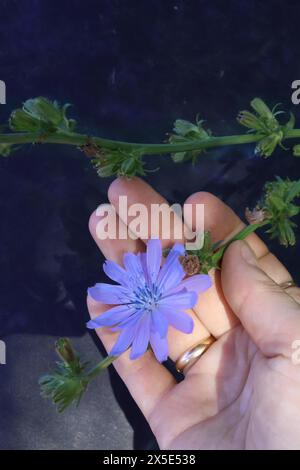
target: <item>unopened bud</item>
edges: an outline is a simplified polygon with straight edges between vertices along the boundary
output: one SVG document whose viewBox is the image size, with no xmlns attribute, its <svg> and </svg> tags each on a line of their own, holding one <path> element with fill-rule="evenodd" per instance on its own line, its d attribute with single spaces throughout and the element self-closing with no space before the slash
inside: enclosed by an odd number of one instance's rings
<svg viewBox="0 0 300 470">
<path fill-rule="evenodd" d="M 63 360 L 64 361 L 69 364 L 75 361 L 76 360 L 76 356 L 74 350 L 70 341 L 68 338 L 61 338 L 56 342 L 55 347 L 57 353 Z"/>
<path fill-rule="evenodd" d="M 250 103 L 252 108 L 256 111 L 258 115 L 267 119 L 273 119 L 273 114 L 269 107 L 268 107 L 262 99 L 258 98 L 254 98 Z"/>
</svg>

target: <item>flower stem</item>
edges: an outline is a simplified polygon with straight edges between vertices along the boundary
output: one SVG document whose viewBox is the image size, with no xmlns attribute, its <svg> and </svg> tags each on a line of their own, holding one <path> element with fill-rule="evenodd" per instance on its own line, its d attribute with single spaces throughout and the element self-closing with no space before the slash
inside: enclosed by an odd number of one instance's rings
<svg viewBox="0 0 300 470">
<path fill-rule="evenodd" d="M 169 144 L 133 143 L 108 139 L 97 137 L 91 137 L 83 134 L 64 132 L 58 132 L 46 135 L 38 132 L 34 133 L 14 133 L 0 134 L 0 143 L 13 144 L 40 143 L 64 144 L 77 146 L 84 145 L 88 139 L 100 147 L 108 149 L 119 149 L 128 150 L 143 149 L 144 153 L 155 154 L 177 152 L 230 145 L 246 144 L 256 142 L 261 138 L 261 136 L 248 134 L 217 137 L 210 137 L 204 140 L 194 141 L 183 143 Z"/>
<path fill-rule="evenodd" d="M 70 132 L 56 131 L 58 132 L 46 134 L 40 132 L 36 132 L 20 133 L 22 132 L 0 134 L 0 144 L 8 144 L 13 145 L 43 143 L 81 146 L 91 141 L 98 146 L 104 149 L 115 149 L 127 151 L 139 150 L 144 154 L 160 154 L 199 150 L 225 146 L 248 144 L 258 142 L 263 137 L 259 134 L 247 134 L 223 136 L 216 137 L 212 136 L 205 139 L 195 140 L 189 142 L 177 143 L 161 143 L 157 144 L 129 142 L 114 140 L 98 137 L 93 137 L 83 134 Z M 292 129 L 285 133 L 285 139 L 292 139 L 300 137 L 300 129 Z"/>
<path fill-rule="evenodd" d="M 247 236 L 254 232 L 259 228 L 263 227 L 265 225 L 269 224 L 268 220 L 262 222 L 248 225 L 235 235 L 227 242 L 218 249 L 219 250 L 214 253 L 213 257 L 213 262 L 217 264 L 221 259 L 223 256 L 225 251 L 232 242 L 245 239 Z"/>
<path fill-rule="evenodd" d="M 253 143 L 259 141 L 262 137 L 258 134 L 247 134 L 226 136 L 214 137 L 210 137 L 203 140 L 180 143 L 153 144 L 145 143 L 135 143 L 113 140 L 97 137 L 89 137 L 83 134 L 67 132 L 59 132 L 48 134 L 42 134 L 37 131 L 32 133 L 14 133 L 0 134 L 0 143 L 11 144 L 42 143 L 62 144 L 78 146 L 83 145 L 90 139 L 97 145 L 103 148 L 112 149 L 118 149 L 129 150 L 142 149 L 145 154 L 158 154 L 202 149 L 216 147 Z M 293 129 L 286 133 L 285 138 L 295 138 L 300 137 L 300 129 Z"/>
<path fill-rule="evenodd" d="M 101 361 L 97 364 L 86 374 L 86 378 L 90 381 L 93 379 L 105 369 L 109 367 L 113 362 L 115 360 L 119 357 L 117 356 L 107 356 Z"/>
</svg>

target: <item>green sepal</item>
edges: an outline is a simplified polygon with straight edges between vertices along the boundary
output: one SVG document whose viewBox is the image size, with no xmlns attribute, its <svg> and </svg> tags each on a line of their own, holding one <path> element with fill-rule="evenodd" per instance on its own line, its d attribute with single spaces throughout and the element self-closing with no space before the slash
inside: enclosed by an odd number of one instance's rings
<svg viewBox="0 0 300 470">
<path fill-rule="evenodd" d="M 261 117 L 265 119 L 273 119 L 273 114 L 271 110 L 264 101 L 260 98 L 256 97 L 250 103 L 251 106 L 257 114 Z"/>
<path fill-rule="evenodd" d="M 248 128 L 250 132 L 254 133 L 260 137 L 255 149 L 256 153 L 264 157 L 268 157 L 272 155 L 278 145 L 279 145 L 286 150 L 282 143 L 287 133 L 293 129 L 295 125 L 295 118 L 292 112 L 290 113 L 290 117 L 287 123 L 282 124 L 278 121 L 277 116 L 284 113 L 283 111 L 275 111 L 279 104 L 277 105 L 271 110 L 263 100 L 259 98 L 254 98 L 250 104 L 255 113 L 246 110 L 240 112 L 237 119 L 240 124 Z"/>
<path fill-rule="evenodd" d="M 117 356 L 107 356 L 94 366 L 87 371 L 88 362 L 82 362 L 79 356 L 74 350 L 70 341 L 68 338 L 62 338 L 57 341 L 55 346 L 56 352 L 63 361 L 56 363 L 56 368 L 51 374 L 47 374 L 41 377 L 39 381 L 42 396 L 46 398 L 50 398 L 57 407 L 58 411 L 62 412 L 73 403 L 78 405 L 90 382 L 110 366 Z"/>
<path fill-rule="evenodd" d="M 198 257 L 200 264 L 200 273 L 207 274 L 210 270 L 218 267 L 218 261 L 220 260 L 215 260 L 214 255 L 219 246 L 219 244 L 222 242 L 212 243 L 211 234 L 210 232 L 204 232 L 203 245 L 201 249 L 193 250 L 187 250 L 187 254 L 195 255 Z"/>
<path fill-rule="evenodd" d="M 300 180 L 296 181 L 292 181 L 288 179 L 284 180 L 278 177 L 275 181 L 266 183 L 264 190 L 264 195 L 262 199 L 258 204 L 266 213 L 270 227 L 267 232 L 273 238 L 277 238 L 282 245 L 287 246 L 296 244 L 296 238 L 294 230 L 297 226 L 295 222 L 289 219 L 296 216 L 300 213 L 300 206 L 295 203 L 295 199 L 300 198 Z"/>
<path fill-rule="evenodd" d="M 56 363 L 56 370 L 51 374 L 47 374 L 41 377 L 39 381 L 42 395 L 47 398 L 51 398 L 53 402 L 57 407 L 59 412 L 63 412 L 67 407 L 74 403 L 78 405 L 81 398 L 87 388 L 89 381 L 86 374 L 86 369 L 87 363 L 83 363 L 74 350 L 69 339 L 67 338 L 61 338 L 55 343 L 55 348 L 62 361 Z"/>
<path fill-rule="evenodd" d="M 175 134 L 171 134 L 169 138 L 169 143 L 173 144 L 177 144 L 190 142 L 198 140 L 207 140 L 211 135 L 210 131 L 205 130 L 202 125 L 204 121 L 199 120 L 197 116 L 196 124 L 190 122 L 182 119 L 177 119 L 174 124 L 173 130 Z M 196 162 L 198 157 L 204 150 L 200 150 L 179 152 L 172 153 L 171 156 L 175 163 L 181 163 L 187 161 L 191 161 L 194 163 Z"/>
<path fill-rule="evenodd" d="M 100 177 L 119 176 L 123 176 L 132 177 L 136 175 L 143 176 L 151 170 L 144 169 L 143 150 L 141 149 L 133 151 L 126 151 L 118 149 L 114 150 L 105 149 L 101 149 L 99 156 L 93 159 L 92 162 L 96 169 L 98 174 Z"/>
<path fill-rule="evenodd" d="M 71 104 L 67 104 L 60 106 L 57 101 L 51 101 L 43 97 L 38 97 L 36 98 L 26 100 L 23 107 L 12 112 L 9 121 L 9 123 L 11 130 L 19 132 L 38 132 L 51 133 L 59 131 L 70 132 L 74 130 L 76 123 L 73 119 L 67 119 L 66 112 L 70 105 Z"/>
<path fill-rule="evenodd" d="M 288 132 L 294 129 L 295 125 L 295 117 L 293 113 L 291 111 L 290 113 L 290 117 L 287 123 L 283 126 L 282 125 L 282 129 L 284 133 L 284 135 Z"/>
<path fill-rule="evenodd" d="M 78 406 L 82 396 L 86 390 L 89 381 L 83 376 L 84 365 L 79 373 L 75 373 L 65 362 L 58 362 L 56 370 L 51 374 L 42 376 L 39 381 L 42 395 L 46 398 L 51 398 L 52 402 L 56 405 L 59 412 L 62 412 L 73 403 L 74 403 Z"/>
</svg>

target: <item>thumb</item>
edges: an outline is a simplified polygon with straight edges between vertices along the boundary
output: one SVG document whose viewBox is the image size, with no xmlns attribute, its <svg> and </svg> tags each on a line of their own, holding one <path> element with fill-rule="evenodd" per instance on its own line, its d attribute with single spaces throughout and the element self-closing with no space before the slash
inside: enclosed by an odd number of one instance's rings
<svg viewBox="0 0 300 470">
<path fill-rule="evenodd" d="M 290 358 L 292 352 L 292 345 L 295 340 L 300 340 L 300 305 L 259 268 L 257 257 L 245 241 L 237 241 L 230 245 L 223 258 L 221 276 L 222 288 L 227 301 L 258 348 L 267 356 L 283 355 Z"/>
</svg>

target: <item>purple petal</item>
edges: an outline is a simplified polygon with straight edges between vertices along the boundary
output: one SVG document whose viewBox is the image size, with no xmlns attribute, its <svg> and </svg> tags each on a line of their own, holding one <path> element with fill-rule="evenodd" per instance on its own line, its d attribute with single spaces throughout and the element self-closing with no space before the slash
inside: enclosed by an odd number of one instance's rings
<svg viewBox="0 0 300 470">
<path fill-rule="evenodd" d="M 191 317 L 191 316 L 184 312 L 180 311 L 171 310 L 167 311 L 168 310 L 164 311 L 164 315 L 167 319 L 170 325 L 179 330 L 187 334 L 193 333 L 192 332 L 194 327 L 194 323 L 192 318 Z"/>
<path fill-rule="evenodd" d="M 147 250 L 146 254 L 147 258 L 147 269 L 150 280 L 153 283 L 155 283 L 160 269 L 162 257 L 162 245 L 160 240 L 158 239 L 150 239 L 147 244 Z"/>
<path fill-rule="evenodd" d="M 111 356 L 118 356 L 127 350 L 131 345 L 134 337 L 135 329 L 135 328 L 128 327 L 128 328 L 122 330 L 115 344 L 109 354 Z"/>
<path fill-rule="evenodd" d="M 119 331 L 124 328 L 126 327 L 135 325 L 137 322 L 141 317 L 142 314 L 143 316 L 143 312 L 137 311 L 135 311 L 135 313 L 126 319 L 125 319 L 122 321 L 116 326 L 112 328 L 111 327 L 111 331 Z"/>
<path fill-rule="evenodd" d="M 167 295 L 160 299 L 158 304 L 158 308 L 163 307 L 173 308 L 177 310 L 185 310 L 193 307 L 197 302 L 198 297 L 196 293 L 192 291 L 188 291 L 184 288 L 182 291 L 174 293 L 170 295 Z"/>
<path fill-rule="evenodd" d="M 147 263 L 147 257 L 146 253 L 142 252 L 140 253 L 138 253 L 138 255 L 142 268 L 145 280 L 146 280 L 146 283 L 148 283 L 149 277 L 148 278 Z"/>
<path fill-rule="evenodd" d="M 144 283 L 145 283 L 144 274 L 143 270 L 139 256 L 129 252 L 130 253 L 125 253 L 123 258 L 123 262 L 128 275 L 129 281 L 129 282 L 134 284 L 135 285 L 140 285 Z"/>
<path fill-rule="evenodd" d="M 173 260 L 178 260 L 179 256 L 184 255 L 185 251 L 184 246 L 180 244 L 176 243 L 171 249 L 166 258 L 165 262 L 160 273 L 161 275 L 163 270 L 168 268 L 169 264 L 171 264 L 175 261 Z"/>
<path fill-rule="evenodd" d="M 184 255 L 185 251 L 184 245 L 179 243 L 175 243 L 168 254 L 168 255 L 167 259 L 171 254 L 171 256 L 176 254 L 177 256 Z"/>
<path fill-rule="evenodd" d="M 168 327 L 168 322 L 165 316 L 158 309 L 151 312 L 152 319 L 152 330 L 153 332 L 157 332 L 159 333 L 161 338 L 165 337 L 167 333 Z"/>
<path fill-rule="evenodd" d="M 168 356 L 168 343 L 166 338 L 161 338 L 158 332 L 152 332 L 150 336 L 150 341 L 151 347 L 155 356 L 159 362 L 162 362 L 167 360 Z"/>
<path fill-rule="evenodd" d="M 107 259 L 103 265 L 103 269 L 105 273 L 109 278 L 118 283 L 124 286 L 128 286 L 129 282 L 128 276 L 126 272 L 123 268 L 113 261 Z"/>
<path fill-rule="evenodd" d="M 108 304 L 119 304 L 129 302 L 130 292 L 125 287 L 112 285 L 103 283 L 100 283 L 88 289 L 88 293 L 90 297 L 99 302 L 102 302 Z"/>
<path fill-rule="evenodd" d="M 150 336 L 150 332 L 151 316 L 147 313 L 139 322 L 136 327 L 135 332 L 134 339 L 132 345 L 130 356 L 132 360 L 136 359 L 141 356 L 145 353 L 148 347 Z"/>
<path fill-rule="evenodd" d="M 183 245 L 177 244 L 171 249 L 168 255 L 165 262 L 162 267 L 159 274 L 158 279 L 158 283 L 160 287 L 164 290 L 168 290 L 173 288 L 177 286 L 180 281 L 184 278 L 185 273 L 178 259 L 181 254 L 184 253 L 184 249 Z"/>
<path fill-rule="evenodd" d="M 161 288 L 164 294 L 164 295 L 169 293 L 167 292 L 170 291 L 179 286 L 179 285 L 185 276 L 185 272 L 182 266 L 178 260 L 178 259 L 174 258 L 172 263 L 169 264 L 168 268 L 165 273 L 165 277 L 164 278 L 160 284 L 160 288 Z"/>
<path fill-rule="evenodd" d="M 99 316 L 92 319 L 87 323 L 87 328 L 92 329 L 104 326 L 111 326 L 115 325 L 124 320 L 129 318 L 135 313 L 135 309 L 130 307 L 127 305 L 122 305 L 111 308 Z"/>
<path fill-rule="evenodd" d="M 185 288 L 189 291 L 193 291 L 199 294 L 209 289 L 212 285 L 212 281 L 209 275 L 203 274 L 197 274 L 199 275 L 194 275 L 187 278 L 182 281 L 179 287 L 180 288 Z"/>
</svg>

